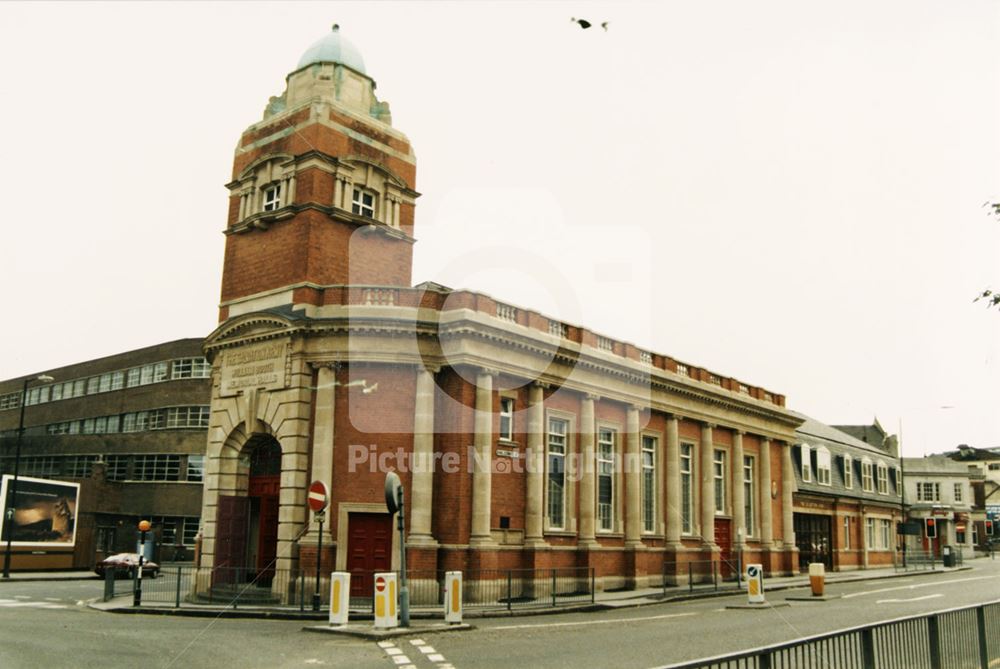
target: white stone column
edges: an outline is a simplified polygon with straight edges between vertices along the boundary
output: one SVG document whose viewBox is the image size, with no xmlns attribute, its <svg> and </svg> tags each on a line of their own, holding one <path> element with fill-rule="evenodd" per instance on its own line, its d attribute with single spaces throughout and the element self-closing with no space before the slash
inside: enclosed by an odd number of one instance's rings
<svg viewBox="0 0 1000 669">
<path fill-rule="evenodd" d="M 642 466 L 639 427 L 639 407 L 630 405 L 627 412 L 626 427 L 625 487 L 626 493 L 625 538 L 626 546 L 641 546 L 642 527 L 641 494 Z"/>
<path fill-rule="evenodd" d="M 732 460 L 731 469 L 732 505 L 734 543 L 739 547 L 745 543 L 746 535 L 744 481 L 744 468 L 743 431 L 734 429 L 733 438 Z"/>
<path fill-rule="evenodd" d="M 785 549 L 795 548 L 795 539 L 793 513 L 793 495 L 795 487 L 795 480 L 792 461 L 790 444 L 781 442 L 782 458 L 782 504 L 783 538 Z"/>
<path fill-rule="evenodd" d="M 343 180 L 339 176 L 335 176 L 334 186 L 333 205 L 336 208 L 342 208 L 343 204 Z"/>
<path fill-rule="evenodd" d="M 410 504 L 410 535 L 408 541 L 411 545 L 435 543 L 432 534 L 433 485 L 434 471 L 434 403 L 435 389 L 434 372 L 419 366 L 416 372 L 416 384 Z"/>
<path fill-rule="evenodd" d="M 484 370 L 477 374 L 474 427 L 474 448 L 475 452 L 473 478 L 472 521 L 470 543 L 479 545 L 493 543 L 490 531 L 491 523 L 492 443 L 493 439 L 492 429 L 493 423 L 493 373 Z"/>
<path fill-rule="evenodd" d="M 595 523 L 596 495 L 595 426 L 595 410 L 594 406 L 595 396 L 587 395 L 582 401 L 580 419 L 580 433 L 581 455 L 579 464 L 581 468 L 579 483 L 579 521 L 578 544 L 582 546 L 596 545 Z"/>
<path fill-rule="evenodd" d="M 288 177 L 287 198 L 285 204 L 289 205 L 293 204 L 295 200 L 296 178 L 295 174 L 290 174 Z"/>
<path fill-rule="evenodd" d="M 392 227 L 399 228 L 400 226 L 400 202 L 395 199 L 392 203 L 392 221 L 391 223 Z"/>
<path fill-rule="evenodd" d="M 760 449 L 759 476 L 759 486 L 760 536 L 762 547 L 769 548 L 773 540 L 772 506 L 771 487 L 771 441 L 762 437 Z"/>
<path fill-rule="evenodd" d="M 240 201 L 239 208 L 238 221 L 242 221 L 246 217 L 247 199 L 246 194 L 242 193 L 239 195 Z"/>
<path fill-rule="evenodd" d="M 680 464 L 679 419 L 676 415 L 671 415 L 667 417 L 666 432 L 666 467 L 667 509 L 666 536 L 667 544 L 676 547 L 680 546 L 682 531 L 682 508 Z"/>
<path fill-rule="evenodd" d="M 314 394 L 315 407 L 311 449 L 312 453 L 311 480 L 319 480 L 326 483 L 328 490 L 332 490 L 333 458 L 335 430 L 334 418 L 335 414 L 336 371 L 333 366 L 325 364 L 317 368 L 317 385 Z M 302 543 L 316 543 L 319 525 L 311 524 L 308 534 Z"/>
<path fill-rule="evenodd" d="M 702 426 L 700 447 L 701 453 L 701 516 L 701 534 L 704 544 L 714 545 L 715 503 L 713 458 L 713 425 L 705 422 Z"/>
<path fill-rule="evenodd" d="M 544 544 L 543 533 L 545 452 L 544 439 L 545 430 L 544 417 L 544 387 L 536 382 L 529 390 L 528 425 L 526 457 L 526 490 L 525 545 L 537 545 Z"/>
</svg>

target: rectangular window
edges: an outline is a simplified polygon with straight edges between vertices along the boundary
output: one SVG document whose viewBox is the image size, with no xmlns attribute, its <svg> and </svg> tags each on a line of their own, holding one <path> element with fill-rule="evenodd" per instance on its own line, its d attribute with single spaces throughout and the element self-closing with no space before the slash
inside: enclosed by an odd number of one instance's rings
<svg viewBox="0 0 1000 669">
<path fill-rule="evenodd" d="M 111 373 L 108 373 L 100 375 L 99 380 L 99 387 L 98 391 L 103 393 L 111 390 L 111 385 L 112 377 Z"/>
<path fill-rule="evenodd" d="M 179 481 L 180 455 L 156 454 L 154 455 L 134 455 L 133 470 L 133 480 L 144 481 Z"/>
<path fill-rule="evenodd" d="M 890 547 L 891 536 L 890 532 L 891 528 L 891 524 L 890 520 L 884 519 L 880 519 L 879 523 L 880 535 L 880 541 L 879 548 L 883 550 L 888 550 Z"/>
<path fill-rule="evenodd" d="M 871 549 L 875 547 L 875 519 L 870 517 L 866 519 L 866 530 L 867 548 Z"/>
<path fill-rule="evenodd" d="M 137 367 L 136 368 L 132 368 L 127 371 L 127 376 L 126 381 L 127 387 L 135 387 L 140 385 L 141 379 L 141 368 Z"/>
<path fill-rule="evenodd" d="M 35 405 L 39 403 L 39 390 L 37 387 L 28 390 L 25 405 L 30 406 Z"/>
<path fill-rule="evenodd" d="M 98 393 L 100 390 L 100 376 L 93 376 L 86 379 L 86 394 L 89 395 Z"/>
<path fill-rule="evenodd" d="M 888 494 L 888 467 L 880 463 L 877 467 L 877 486 L 879 494 Z"/>
<path fill-rule="evenodd" d="M 263 206 L 263 211 L 273 211 L 277 209 L 281 206 L 281 188 L 280 184 L 274 184 L 264 189 Z"/>
<path fill-rule="evenodd" d="M 208 427 L 210 408 L 206 406 L 192 406 L 188 407 L 174 407 L 149 413 L 157 415 L 155 419 L 151 418 L 150 429 L 166 428 L 167 429 Z"/>
<path fill-rule="evenodd" d="M 126 479 L 127 472 L 128 456 L 122 455 L 108 455 L 106 458 L 106 478 L 110 481 L 122 481 Z"/>
<path fill-rule="evenodd" d="M 954 488 L 954 502 L 959 503 L 963 502 L 963 483 L 954 483 L 953 490 Z"/>
<path fill-rule="evenodd" d="M 70 456 L 65 459 L 64 466 L 64 476 L 72 478 L 86 478 L 90 477 L 93 465 L 97 460 L 97 455 L 81 455 L 79 456 Z"/>
<path fill-rule="evenodd" d="M 76 379 L 73 383 L 73 397 L 83 397 L 86 393 L 86 389 L 87 379 Z"/>
<path fill-rule="evenodd" d="M 51 387 L 51 401 L 57 401 L 63 399 L 63 394 L 64 384 L 56 384 Z"/>
<path fill-rule="evenodd" d="M 940 487 L 939 483 L 925 482 L 917 483 L 917 501 L 930 502 L 935 502 L 940 501 Z"/>
<path fill-rule="evenodd" d="M 44 386 L 39 388 L 39 403 L 46 403 L 50 401 L 51 386 Z"/>
<path fill-rule="evenodd" d="M 111 390 L 118 390 L 123 388 L 124 382 L 124 372 L 118 371 L 111 374 Z"/>
<path fill-rule="evenodd" d="M 800 448 L 801 462 L 801 474 L 803 482 L 812 482 L 812 477 L 811 450 L 809 445 L 803 443 Z"/>
<path fill-rule="evenodd" d="M 843 472 L 844 484 L 847 489 L 853 489 L 853 461 L 850 455 L 844 455 L 844 467 Z"/>
<path fill-rule="evenodd" d="M 98 417 L 94 419 L 94 433 L 99 434 L 103 434 L 106 432 L 107 422 L 107 417 Z"/>
<path fill-rule="evenodd" d="M 862 473 L 862 487 L 864 492 L 871 492 L 874 490 L 873 471 L 873 466 L 871 462 L 862 461 L 861 469 Z"/>
<path fill-rule="evenodd" d="M 754 521 L 755 517 L 754 510 L 755 493 L 754 480 L 754 458 L 751 456 L 744 456 L 743 460 L 744 514 L 745 531 L 747 537 L 755 536 L 756 530 Z"/>
<path fill-rule="evenodd" d="M 60 470 L 61 458 L 54 456 L 30 456 L 22 460 L 22 471 L 20 475 L 26 476 L 43 477 L 56 477 L 60 476 Z"/>
<path fill-rule="evenodd" d="M 569 424 L 565 419 L 549 418 L 548 424 L 547 447 L 547 512 L 549 527 L 554 528 L 564 528 L 565 520 L 565 493 L 566 473 L 565 468 L 567 449 L 568 428 Z"/>
<path fill-rule="evenodd" d="M 641 499 L 643 519 L 643 531 L 647 533 L 653 533 L 657 530 L 656 523 L 656 466 L 658 441 L 655 437 L 643 435 L 641 445 L 642 470 L 641 487 Z"/>
<path fill-rule="evenodd" d="M 900 498 L 902 495 L 903 486 L 902 473 L 900 467 L 895 467 L 895 479 L 896 495 Z"/>
<path fill-rule="evenodd" d="M 186 476 L 186 480 L 194 482 L 199 482 L 203 481 L 204 469 L 204 456 L 198 455 L 189 455 L 187 459 Z"/>
<path fill-rule="evenodd" d="M 611 532 L 614 528 L 614 488 L 616 431 L 606 428 L 600 428 L 598 432 L 597 455 L 597 505 L 598 529 Z"/>
<path fill-rule="evenodd" d="M 160 531 L 160 540 L 162 545 L 174 545 L 178 522 L 182 519 L 171 517 L 161 517 L 153 516 L 151 520 L 155 531 L 157 527 Z"/>
<path fill-rule="evenodd" d="M 93 434 L 95 431 L 95 419 L 91 418 L 83 419 L 82 434 Z"/>
<path fill-rule="evenodd" d="M 725 484 L 726 472 L 726 451 L 715 450 L 713 454 L 713 469 L 715 500 L 715 509 L 717 513 L 725 513 L 726 505 L 726 488 Z"/>
<path fill-rule="evenodd" d="M 843 519 L 843 530 L 844 536 L 843 545 L 844 549 L 851 549 L 851 543 L 850 518 L 845 516 Z"/>
<path fill-rule="evenodd" d="M 192 547 L 195 545 L 200 523 L 200 517 L 184 517 L 182 541 L 184 545 Z"/>
<path fill-rule="evenodd" d="M 21 392 L 13 392 L 15 393 L 10 393 L 0 396 L 0 410 L 7 409 L 19 408 L 21 403 L 20 400 L 21 396 Z"/>
<path fill-rule="evenodd" d="M 827 486 L 831 485 L 831 456 L 829 450 L 824 447 L 820 447 L 816 452 L 816 479 L 818 484 Z"/>
<path fill-rule="evenodd" d="M 500 414 L 499 439 L 506 441 L 513 441 L 514 435 L 514 426 L 513 422 L 514 406 L 514 399 L 510 398 L 500 398 Z"/>
<path fill-rule="evenodd" d="M 196 378 L 209 378 L 211 366 L 204 357 L 196 357 L 194 358 L 185 358 L 174 360 L 171 366 L 171 379 Z"/>
<path fill-rule="evenodd" d="M 106 429 L 107 433 L 118 433 L 120 430 L 120 416 L 116 415 L 112 416 L 107 416 L 107 422 Z"/>
<path fill-rule="evenodd" d="M 369 218 L 374 218 L 375 214 L 375 197 L 373 193 L 360 189 L 356 188 L 353 190 L 352 207 L 352 213 Z"/>
<path fill-rule="evenodd" d="M 681 444 L 680 450 L 681 500 L 682 532 L 686 534 L 693 534 L 693 444 Z"/>
</svg>

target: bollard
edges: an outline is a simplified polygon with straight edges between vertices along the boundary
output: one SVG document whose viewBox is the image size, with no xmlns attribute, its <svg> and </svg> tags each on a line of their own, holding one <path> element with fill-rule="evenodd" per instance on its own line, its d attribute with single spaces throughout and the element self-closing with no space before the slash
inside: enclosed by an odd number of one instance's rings
<svg viewBox="0 0 1000 669">
<path fill-rule="evenodd" d="M 374 624 L 375 628 L 385 629 L 398 627 L 397 586 L 397 574 L 393 572 L 375 573 L 374 584 L 374 601 L 375 617 Z"/>
<path fill-rule="evenodd" d="M 331 575 L 331 586 L 329 620 L 329 625 L 334 626 L 344 626 L 348 624 L 350 596 L 350 573 L 346 572 L 333 572 Z"/>
<path fill-rule="evenodd" d="M 444 618 L 446 623 L 451 624 L 461 624 L 463 611 L 462 590 L 462 571 L 450 571 L 445 574 L 444 596 L 445 608 Z"/>
<path fill-rule="evenodd" d="M 824 563 L 809 563 L 809 575 L 811 588 L 813 596 L 820 597 L 824 595 L 825 579 L 825 567 Z"/>
<path fill-rule="evenodd" d="M 748 601 L 751 604 L 765 604 L 766 600 L 764 596 L 763 577 L 763 569 L 761 564 L 748 564 L 746 567 L 746 574 Z"/>
</svg>

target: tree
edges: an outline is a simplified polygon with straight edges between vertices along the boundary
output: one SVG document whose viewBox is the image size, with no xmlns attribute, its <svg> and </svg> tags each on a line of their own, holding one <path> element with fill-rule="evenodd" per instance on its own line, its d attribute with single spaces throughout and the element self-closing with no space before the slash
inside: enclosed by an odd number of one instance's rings
<svg viewBox="0 0 1000 669">
<path fill-rule="evenodd" d="M 995 291 L 990 288 L 985 288 L 974 300 L 975 303 L 983 299 L 986 303 L 987 308 L 991 308 L 1000 306 L 1000 291 Z M 989 215 L 1000 221 L 1000 202 L 987 202 L 983 205 L 989 209 Z"/>
</svg>

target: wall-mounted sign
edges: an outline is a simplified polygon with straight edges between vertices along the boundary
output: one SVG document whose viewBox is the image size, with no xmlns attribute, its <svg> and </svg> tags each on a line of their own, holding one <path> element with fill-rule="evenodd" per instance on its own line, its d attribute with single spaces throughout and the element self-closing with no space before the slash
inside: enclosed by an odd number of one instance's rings
<svg viewBox="0 0 1000 669">
<path fill-rule="evenodd" d="M 76 524 L 79 501 L 80 484 L 60 481 L 18 476 L 16 500 L 12 499 L 13 476 L 4 475 L 0 489 L 0 536 L 7 537 L 7 520 L 12 520 L 10 531 L 12 546 L 72 547 L 75 543 Z M 14 508 L 13 519 L 8 519 L 7 508 Z"/>
<path fill-rule="evenodd" d="M 270 343 L 223 350 L 219 354 L 222 358 L 220 396 L 232 396 L 251 388 L 274 390 L 287 387 L 286 374 L 287 347 L 285 343 Z"/>
<path fill-rule="evenodd" d="M 503 449 L 497 449 L 495 452 L 497 456 L 502 457 L 514 458 L 515 459 L 519 457 L 519 451 L 515 450 Z"/>
</svg>

